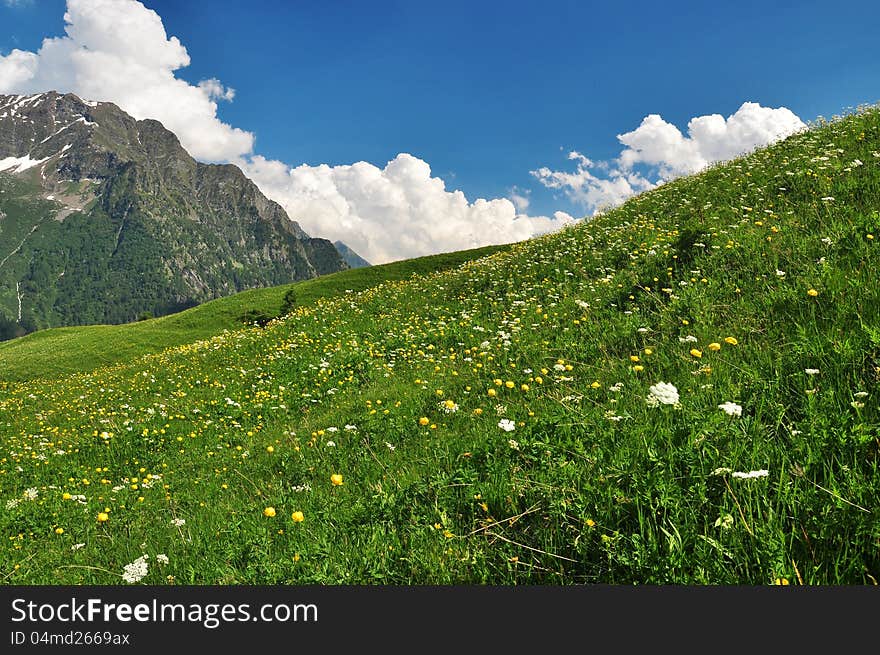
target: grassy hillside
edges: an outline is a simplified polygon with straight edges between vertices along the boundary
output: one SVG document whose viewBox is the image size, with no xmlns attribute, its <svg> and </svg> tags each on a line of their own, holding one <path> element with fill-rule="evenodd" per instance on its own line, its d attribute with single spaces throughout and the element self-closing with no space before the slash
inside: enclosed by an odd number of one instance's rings
<svg viewBox="0 0 880 655">
<path fill-rule="evenodd" d="M 12 341 L 0 343 L 0 380 L 19 381 L 90 371 L 102 366 L 132 359 L 142 355 L 207 338 L 226 330 L 242 329 L 241 316 L 251 310 L 276 316 L 288 290 L 295 289 L 298 304 L 309 305 L 319 299 L 366 289 L 385 281 L 402 280 L 411 276 L 451 268 L 464 262 L 502 250 L 508 246 L 491 246 L 482 248 L 419 258 L 361 269 L 344 271 L 293 284 L 252 290 L 206 303 L 176 314 L 124 325 L 100 325 L 58 328 L 43 330 Z"/>
<path fill-rule="evenodd" d="M 7 510 L 0 517 L 0 567 L 6 583 L 404 583 L 876 584 L 880 573 L 880 386 L 880 112 L 872 109 L 792 137 L 775 146 L 647 193 L 592 221 L 448 270 L 318 299 L 265 328 L 234 331 L 85 374 L 0 385 L 0 499 Z"/>
</svg>

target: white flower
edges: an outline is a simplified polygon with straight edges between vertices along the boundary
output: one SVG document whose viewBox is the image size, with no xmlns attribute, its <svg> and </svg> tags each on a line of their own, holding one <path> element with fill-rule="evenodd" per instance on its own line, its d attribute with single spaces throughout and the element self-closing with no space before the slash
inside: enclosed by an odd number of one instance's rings
<svg viewBox="0 0 880 655">
<path fill-rule="evenodd" d="M 733 472 L 731 471 L 733 470 L 727 467 L 720 467 L 715 469 L 712 473 L 713 476 L 719 476 Z"/>
<path fill-rule="evenodd" d="M 394 451 L 396 448 L 396 446 L 395 446 L 389 442 L 386 441 L 385 444 L 389 451 Z"/>
<path fill-rule="evenodd" d="M 777 277 L 784 277 L 786 274 L 786 272 L 778 269 L 777 268 L 775 272 Z"/>
<path fill-rule="evenodd" d="M 679 402 L 679 394 L 677 389 L 673 384 L 660 381 L 656 384 L 649 387 L 650 394 L 647 399 L 648 405 L 652 404 L 651 397 L 658 403 L 674 405 Z"/>
<path fill-rule="evenodd" d="M 564 365 L 562 364 L 557 363 L 553 367 L 555 371 L 564 371 L 566 370 Z"/>
<path fill-rule="evenodd" d="M 329 447 L 335 447 L 336 445 L 336 443 L 334 441 L 330 440 L 326 442 L 326 446 Z"/>
<path fill-rule="evenodd" d="M 515 430 L 515 422 L 509 419 L 501 419 L 498 424 L 498 426 L 505 431 L 509 432 Z"/>
<path fill-rule="evenodd" d="M 148 572 L 148 562 L 147 564 L 148 555 L 143 555 L 130 564 L 125 565 L 123 574 L 122 575 L 123 580 L 128 583 L 134 583 L 138 582 L 146 576 Z"/>
<path fill-rule="evenodd" d="M 185 519 L 179 518 L 174 518 L 176 519 L 172 519 L 171 524 L 172 525 L 176 527 L 180 527 L 184 525 L 186 523 Z"/>
<path fill-rule="evenodd" d="M 643 333 L 642 334 L 649 332 L 649 329 L 644 327 L 641 327 L 637 329 L 638 334 L 639 333 Z"/>
<path fill-rule="evenodd" d="M 15 508 L 22 500 L 22 498 L 13 498 L 9 500 L 8 500 L 6 504 L 6 508 L 7 510 L 11 510 Z"/>
<path fill-rule="evenodd" d="M 71 551 L 75 551 L 85 546 L 85 543 L 79 543 L 71 545 Z"/>
<path fill-rule="evenodd" d="M 164 565 L 169 563 L 169 558 L 164 554 L 157 554 L 156 557 L 157 562 Z"/>
<path fill-rule="evenodd" d="M 511 439 L 507 442 L 510 448 L 515 450 L 519 450 L 520 445 L 519 444 L 516 440 Z"/>
<path fill-rule="evenodd" d="M 769 471 L 765 469 L 755 470 L 747 472 L 733 472 L 731 477 L 742 479 L 751 479 L 765 477 L 769 475 Z"/>
<path fill-rule="evenodd" d="M 682 343 L 694 343 L 698 341 L 698 340 L 695 336 L 691 335 L 688 335 L 684 337 L 679 337 L 679 341 Z"/>
<path fill-rule="evenodd" d="M 38 494 L 38 490 L 32 487 L 25 490 L 23 494 L 24 498 L 28 500 L 33 500 L 37 498 Z"/>
<path fill-rule="evenodd" d="M 357 431 L 357 426 L 352 424 L 346 424 L 345 426 L 345 430 L 348 431 Z"/>
<path fill-rule="evenodd" d="M 858 401 L 853 401 L 850 403 L 852 407 L 856 409 L 860 409 L 864 407 L 865 403 Z"/>
<path fill-rule="evenodd" d="M 820 240 L 823 242 L 823 243 L 829 246 L 831 246 L 833 243 L 832 239 L 828 238 L 830 237 L 825 237 Z"/>
<path fill-rule="evenodd" d="M 742 407 L 735 403 L 729 401 L 722 404 L 718 405 L 718 408 L 722 410 L 729 415 L 732 416 L 740 417 L 742 412 Z"/>
<path fill-rule="evenodd" d="M 609 391 L 615 392 L 619 392 L 623 387 L 625 385 L 621 382 L 619 382 L 609 387 Z"/>
<path fill-rule="evenodd" d="M 820 373 L 819 369 L 809 368 L 805 369 L 804 368 L 804 373 L 808 375 L 816 375 Z"/>
<path fill-rule="evenodd" d="M 337 432 L 338 430 L 338 428 L 334 426 L 333 426 L 325 428 L 326 432 Z"/>
<path fill-rule="evenodd" d="M 854 392 L 854 397 L 859 398 L 864 398 L 868 396 L 869 394 L 868 392 L 860 391 L 855 393 Z"/>
</svg>

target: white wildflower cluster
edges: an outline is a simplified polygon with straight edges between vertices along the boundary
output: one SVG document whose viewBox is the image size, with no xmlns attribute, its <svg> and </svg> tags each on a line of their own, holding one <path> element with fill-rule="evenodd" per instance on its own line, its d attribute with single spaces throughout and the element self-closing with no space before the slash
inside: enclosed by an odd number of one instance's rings
<svg viewBox="0 0 880 655">
<path fill-rule="evenodd" d="M 817 375 L 820 373 L 819 369 L 811 368 L 807 368 L 803 370 L 805 374 L 810 376 Z"/>
<path fill-rule="evenodd" d="M 149 557 L 147 554 L 142 555 L 133 562 L 124 566 L 124 571 L 122 575 L 123 580 L 128 583 L 136 583 L 143 579 L 148 573 L 148 569 L 149 569 L 147 561 Z"/>
<path fill-rule="evenodd" d="M 679 337 L 679 342 L 684 343 L 696 343 L 698 340 L 695 336 L 691 335 L 687 335 L 684 337 Z"/>
<path fill-rule="evenodd" d="M 171 525 L 176 527 L 180 527 L 184 525 L 186 523 L 185 519 L 179 518 L 175 518 L 171 520 Z"/>
<path fill-rule="evenodd" d="M 769 475 L 769 471 L 765 469 L 761 469 L 759 470 L 754 470 L 747 472 L 733 472 L 732 475 L 733 478 L 744 479 L 753 479 L 757 478 L 766 477 Z"/>
<path fill-rule="evenodd" d="M 305 484 L 297 485 L 291 487 L 291 491 L 296 492 L 307 492 L 311 491 L 311 486 L 307 483 L 303 483 Z"/>
<path fill-rule="evenodd" d="M 736 417 L 740 417 L 742 413 L 742 407 L 735 403 L 729 401 L 722 404 L 718 405 L 718 408 L 723 411 L 728 415 Z"/>
<path fill-rule="evenodd" d="M 673 384 L 660 381 L 649 388 L 649 394 L 646 400 L 647 404 L 652 407 L 656 407 L 660 404 L 673 405 L 679 403 L 679 394 L 677 389 Z"/>
<path fill-rule="evenodd" d="M 26 500 L 35 500 L 38 496 L 38 490 L 32 487 L 27 489 L 23 493 L 23 495 Z"/>
<path fill-rule="evenodd" d="M 442 411 L 449 414 L 457 412 L 459 409 L 459 405 L 453 401 L 448 400 L 439 403 L 438 406 L 440 409 Z"/>
<path fill-rule="evenodd" d="M 159 564 L 166 565 L 169 563 L 169 558 L 164 554 L 160 554 L 156 555 L 156 560 Z"/>
<path fill-rule="evenodd" d="M 509 432 L 515 430 L 515 421 L 508 419 L 501 419 L 498 424 L 498 427 L 505 431 Z"/>
</svg>

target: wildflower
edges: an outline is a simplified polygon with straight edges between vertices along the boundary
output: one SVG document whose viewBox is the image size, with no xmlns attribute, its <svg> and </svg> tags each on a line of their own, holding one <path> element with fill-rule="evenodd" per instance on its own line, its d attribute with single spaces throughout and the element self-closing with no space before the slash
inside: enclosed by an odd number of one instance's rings
<svg viewBox="0 0 880 655">
<path fill-rule="evenodd" d="M 587 527 L 593 527 L 597 524 L 596 523 L 593 519 L 589 518 L 587 519 L 586 519 L 585 523 Z"/>
<path fill-rule="evenodd" d="M 854 397 L 859 398 L 864 398 L 868 396 L 869 394 L 868 392 L 860 391 L 855 393 L 854 392 Z"/>
<path fill-rule="evenodd" d="M 302 511 L 294 511 L 292 514 L 292 520 L 295 522 L 303 522 L 304 520 L 304 515 Z"/>
<path fill-rule="evenodd" d="M 514 450 L 519 450 L 520 446 L 520 445 L 516 440 L 510 439 L 508 442 L 509 447 Z"/>
<path fill-rule="evenodd" d="M 447 400 L 439 404 L 441 410 L 447 413 L 454 413 L 458 411 L 459 407 L 453 400 Z"/>
<path fill-rule="evenodd" d="M 731 477 L 742 479 L 753 479 L 758 478 L 765 477 L 769 475 L 769 471 L 765 469 L 755 470 L 747 472 L 733 472 Z"/>
<path fill-rule="evenodd" d="M 644 366 L 640 365 L 636 365 L 632 367 L 635 372 L 640 372 L 644 370 Z"/>
<path fill-rule="evenodd" d="M 64 529 L 61 527 L 57 527 L 54 532 L 59 535 L 60 535 L 64 533 Z"/>
<path fill-rule="evenodd" d="M 516 384 L 512 381 L 509 380 L 505 382 L 505 387 L 509 389 L 513 389 L 515 385 Z"/>
<path fill-rule="evenodd" d="M 169 558 L 164 554 L 158 554 L 156 557 L 157 562 L 161 564 L 166 565 L 169 563 Z"/>
<path fill-rule="evenodd" d="M 695 348 L 694 348 L 689 351 L 692 356 L 697 358 L 701 358 L 702 356 L 702 351 L 699 350 Z"/>
<path fill-rule="evenodd" d="M 85 546 L 85 543 L 79 543 L 71 545 L 71 549 L 72 551 L 76 551 Z"/>
<path fill-rule="evenodd" d="M 496 390 L 493 388 L 489 388 L 491 389 L 488 389 L 487 395 L 491 397 L 495 397 L 497 394 L 496 395 Z"/>
<path fill-rule="evenodd" d="M 266 447 L 266 449 L 267 453 L 272 454 L 274 451 L 274 447 L 270 445 Z"/>
<path fill-rule="evenodd" d="M 528 392 L 530 388 L 528 384 L 522 384 L 520 388 L 522 392 Z"/>
<path fill-rule="evenodd" d="M 509 432 L 515 430 L 515 421 L 508 419 L 501 419 L 498 424 L 498 426 L 505 431 Z"/>
<path fill-rule="evenodd" d="M 717 351 L 721 349 L 721 347 L 720 343 L 716 342 L 712 342 L 707 346 L 710 351 Z"/>
<path fill-rule="evenodd" d="M 655 403 L 669 404 L 673 405 L 679 402 L 679 394 L 677 389 L 673 384 L 660 381 L 648 388 L 650 393 L 648 397 L 649 404 L 651 404 L 650 399 L 654 399 Z"/>
<path fill-rule="evenodd" d="M 695 336 L 691 335 L 687 335 L 684 337 L 679 337 L 679 341 L 682 343 L 690 343 L 697 342 L 697 338 Z"/>
<path fill-rule="evenodd" d="M 815 297 L 819 295 L 819 293 L 816 289 L 812 288 L 811 288 L 807 291 L 807 295 L 811 297 Z"/>
<path fill-rule="evenodd" d="M 816 375 L 820 373 L 819 369 L 811 368 L 806 368 L 805 370 L 804 368 L 804 373 L 811 376 Z"/>
<path fill-rule="evenodd" d="M 125 582 L 130 583 L 134 583 L 138 582 L 146 576 L 148 572 L 147 555 L 143 555 L 130 564 L 125 565 L 122 577 Z"/>
<path fill-rule="evenodd" d="M 109 515 L 105 512 L 101 512 L 97 514 L 96 520 L 99 522 L 105 522 L 109 519 Z"/>
<path fill-rule="evenodd" d="M 264 508 L 263 513 L 263 515 L 270 518 L 275 516 L 276 515 L 276 511 L 274 507 L 269 506 L 269 507 Z"/>
<path fill-rule="evenodd" d="M 421 417 L 419 420 L 419 425 L 424 426 L 428 425 L 430 421 L 427 417 Z"/>
<path fill-rule="evenodd" d="M 742 407 L 735 403 L 729 401 L 722 404 L 718 405 L 718 408 L 722 410 L 729 415 L 732 416 L 740 417 L 742 412 Z"/>
<path fill-rule="evenodd" d="M 326 443 L 326 447 L 330 447 L 331 448 L 336 447 L 337 444 L 333 441 L 332 440 L 328 440 Z"/>
<path fill-rule="evenodd" d="M 331 483 L 335 486 L 339 486 L 343 485 L 343 478 L 342 474 L 335 473 L 330 476 Z"/>
<path fill-rule="evenodd" d="M 737 345 L 738 343 L 737 339 L 735 337 L 729 336 L 724 339 L 724 341 L 730 345 Z"/>
<path fill-rule="evenodd" d="M 719 476 L 733 472 L 732 471 L 732 469 L 725 467 L 720 467 L 715 469 L 712 473 L 713 476 Z"/>
<path fill-rule="evenodd" d="M 173 518 L 170 524 L 176 527 L 180 527 L 184 525 L 186 523 L 185 519 L 179 518 Z"/>
<path fill-rule="evenodd" d="M 600 388 L 601 386 L 601 384 L 597 381 L 595 381 L 590 384 L 591 388 L 596 389 Z"/>
<path fill-rule="evenodd" d="M 38 494 L 38 490 L 32 487 L 27 489 L 23 492 L 24 498 L 28 500 L 33 500 L 37 498 Z"/>
</svg>

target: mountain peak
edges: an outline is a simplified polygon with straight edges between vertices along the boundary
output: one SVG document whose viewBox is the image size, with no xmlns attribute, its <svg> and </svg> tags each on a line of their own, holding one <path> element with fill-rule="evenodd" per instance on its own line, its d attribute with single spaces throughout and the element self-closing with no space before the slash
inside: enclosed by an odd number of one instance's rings
<svg viewBox="0 0 880 655">
<path fill-rule="evenodd" d="M 143 310 L 156 315 L 251 287 L 285 283 L 348 268 L 330 241 L 312 238 L 233 164 L 203 164 L 191 158 L 176 136 L 155 119 L 136 120 L 113 103 L 84 101 L 74 94 L 0 95 L 0 191 L 7 189 L 14 195 L 0 198 L 0 209 L 7 217 L 0 235 L 0 253 L 13 253 L 0 269 L 0 317 L 31 319 L 29 327 L 132 320 Z M 80 301 L 57 297 L 59 286 L 68 291 L 89 289 Z M 32 209 L 14 205 L 14 197 L 32 199 Z M 13 216 L 21 230 L 6 228 Z M 34 302 L 48 294 L 51 302 Z M 21 315 L 16 304 L 23 297 Z"/>
</svg>

